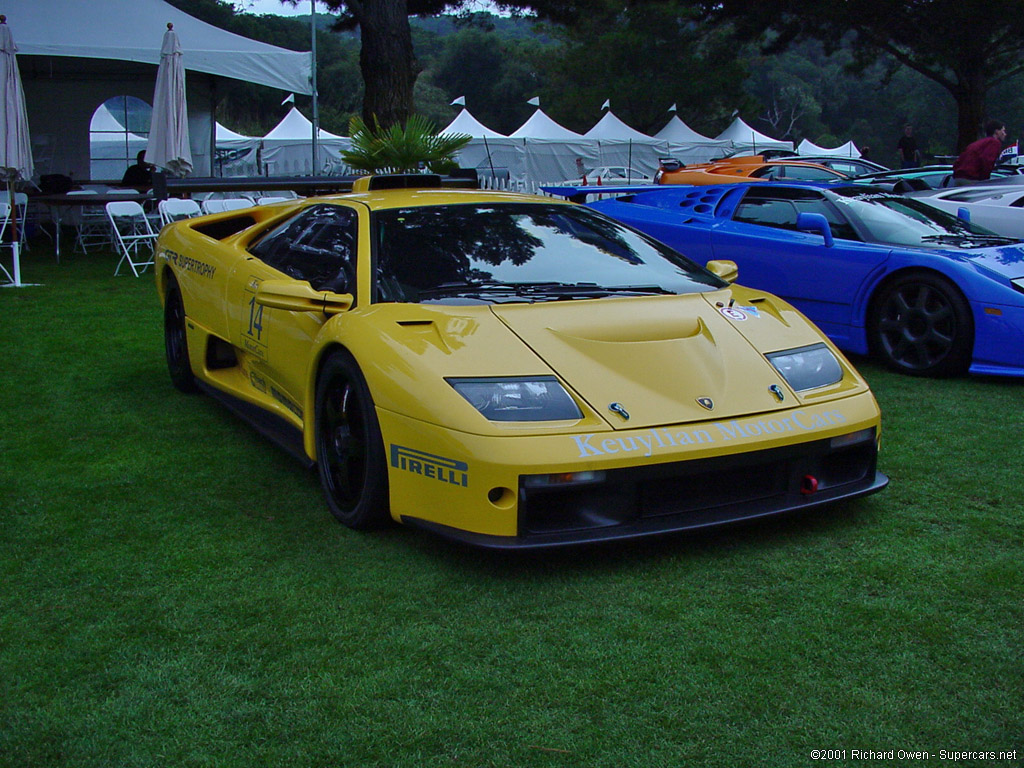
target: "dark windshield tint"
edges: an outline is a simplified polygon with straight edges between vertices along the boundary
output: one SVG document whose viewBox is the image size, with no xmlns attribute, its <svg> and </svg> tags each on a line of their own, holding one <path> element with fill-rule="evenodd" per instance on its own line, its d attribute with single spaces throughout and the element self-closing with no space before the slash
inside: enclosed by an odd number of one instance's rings
<svg viewBox="0 0 1024 768">
<path fill-rule="evenodd" d="M 666 246 L 583 207 L 540 203 L 507 203 L 419 207 L 379 211 L 374 216 L 378 300 L 410 302 L 445 301 L 455 299 L 482 301 L 531 301 L 597 297 L 613 294 L 690 293 L 718 289 L 725 283 Z"/>
</svg>

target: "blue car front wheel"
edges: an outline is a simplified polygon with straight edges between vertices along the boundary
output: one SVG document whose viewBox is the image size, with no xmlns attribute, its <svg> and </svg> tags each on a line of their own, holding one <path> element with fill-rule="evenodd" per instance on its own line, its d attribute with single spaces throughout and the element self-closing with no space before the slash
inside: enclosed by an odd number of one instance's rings
<svg viewBox="0 0 1024 768">
<path fill-rule="evenodd" d="M 934 273 L 912 272 L 900 276 L 883 286 L 873 303 L 869 325 L 874 352 L 892 369 L 906 374 L 933 377 L 959 375 L 967 371 L 972 355 L 974 331 L 970 308 L 962 294 L 951 282 Z"/>
</svg>

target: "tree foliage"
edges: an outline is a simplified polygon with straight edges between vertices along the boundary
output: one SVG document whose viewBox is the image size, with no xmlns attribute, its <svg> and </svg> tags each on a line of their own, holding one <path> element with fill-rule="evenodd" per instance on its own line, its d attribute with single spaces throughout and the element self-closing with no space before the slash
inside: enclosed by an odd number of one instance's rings
<svg viewBox="0 0 1024 768">
<path fill-rule="evenodd" d="M 828 51 L 837 50 L 844 40 L 850 40 L 855 57 L 850 65 L 861 70 L 877 61 L 880 54 L 886 54 L 894 64 L 906 66 L 943 87 L 955 100 L 958 111 L 958 149 L 975 139 L 986 116 L 986 96 L 991 88 L 1024 72 L 1024 14 L 1019 0 L 989 0 L 983 5 L 956 0 L 847 0 L 825 3 L 815 0 L 763 0 L 754 4 L 745 0 L 704 0 L 701 4 L 708 19 L 732 22 L 742 36 L 766 41 L 766 51 L 778 52 L 798 38 L 815 37 L 825 42 Z"/>
</svg>

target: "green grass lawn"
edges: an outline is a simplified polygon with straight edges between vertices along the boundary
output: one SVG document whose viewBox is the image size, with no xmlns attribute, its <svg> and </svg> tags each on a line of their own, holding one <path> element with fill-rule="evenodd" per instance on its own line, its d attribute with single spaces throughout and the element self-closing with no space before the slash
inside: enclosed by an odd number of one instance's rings
<svg viewBox="0 0 1024 768">
<path fill-rule="evenodd" d="M 1015 760 L 960 760 L 957 765 L 1024 765 L 1024 485 L 1021 455 L 1023 382 L 976 379 L 932 381 L 900 377 L 860 360 L 884 413 L 882 467 L 892 484 L 880 494 L 804 516 L 692 536 L 563 553 L 514 557 L 464 550 L 404 528 L 359 534 L 334 523 L 316 478 L 207 397 L 182 395 L 171 387 L 163 360 L 161 315 L 151 276 L 114 278 L 112 254 L 67 255 L 58 267 L 43 242 L 24 259 L 23 279 L 44 285 L 0 292 L 0 766 L 427 766 L 745 767 L 811 765 L 813 749 L 847 749 L 842 765 L 943 764 L 939 750 L 1018 750 Z M 934 755 L 925 761 L 857 759 L 852 750 L 923 750 Z"/>
</svg>

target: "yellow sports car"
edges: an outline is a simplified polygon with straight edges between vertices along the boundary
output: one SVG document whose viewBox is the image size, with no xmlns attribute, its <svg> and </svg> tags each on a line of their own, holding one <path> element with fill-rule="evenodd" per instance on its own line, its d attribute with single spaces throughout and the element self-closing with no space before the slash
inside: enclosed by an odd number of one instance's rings
<svg viewBox="0 0 1024 768">
<path fill-rule="evenodd" d="M 376 527 L 392 519 L 474 545 L 496 548 L 538 548 L 659 534 L 804 509 L 880 490 L 888 480 L 876 470 L 880 410 L 865 382 L 829 341 L 791 306 L 771 295 L 732 284 L 736 266 L 724 261 L 700 267 L 666 246 L 585 207 L 544 197 L 441 188 L 438 176 L 360 178 L 352 194 L 289 202 L 180 221 L 163 229 L 156 250 L 156 283 L 164 307 L 166 358 L 175 387 L 214 395 L 319 471 L 328 506 L 340 521 L 356 529 Z"/>
</svg>

